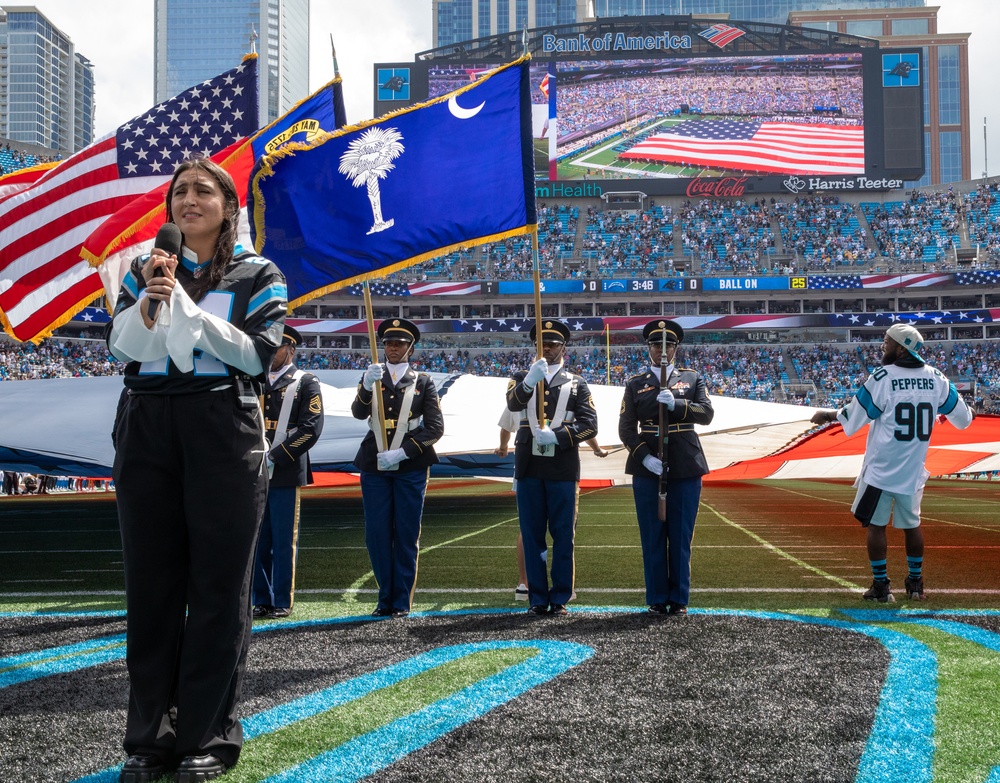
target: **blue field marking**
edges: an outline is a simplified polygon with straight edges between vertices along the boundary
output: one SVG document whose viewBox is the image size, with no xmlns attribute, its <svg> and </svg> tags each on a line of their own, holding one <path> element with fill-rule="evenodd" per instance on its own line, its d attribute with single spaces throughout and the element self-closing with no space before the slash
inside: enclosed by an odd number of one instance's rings
<svg viewBox="0 0 1000 783">
<path fill-rule="evenodd" d="M 64 646 L 49 648 L 39 651 L 0 658 L 0 688 L 6 687 L 57 674 L 62 674 L 87 668 L 123 658 L 125 654 L 125 634 L 119 634 Z"/>
<path fill-rule="evenodd" d="M 391 667 L 347 681 L 244 720 L 245 738 L 253 739 L 476 651 L 523 646 L 539 649 L 540 654 L 372 733 L 352 740 L 295 768 L 307 779 L 330 776 L 339 780 L 355 780 L 370 774 L 593 655 L 593 649 L 572 643 L 499 641 L 434 649 Z M 813 624 L 863 634 L 880 642 L 890 654 L 889 668 L 855 783 L 891 783 L 898 780 L 921 783 L 932 780 L 938 668 L 936 655 L 926 645 L 896 630 L 870 623 L 911 623 L 932 626 L 1000 652 L 999 634 L 943 618 L 959 616 L 997 616 L 997 610 L 949 610 L 938 613 L 924 610 L 839 610 L 848 620 L 780 612 L 690 608 L 690 615 L 742 617 Z M 124 658 L 123 634 L 81 643 L 0 659 L 0 687 L 14 683 L 5 678 L 19 677 L 18 683 Z M 364 615 L 254 624 L 254 634 L 348 623 L 400 621 Z M 465 610 L 414 612 L 411 618 L 521 614 L 504 607 Z M 573 614 L 643 614 L 642 606 L 571 607 Z M 78 779 L 75 783 L 115 783 L 120 765 Z M 984 783 L 1000 783 L 1000 767 L 995 767 Z M 273 781 L 295 780 L 290 769 L 269 780 Z M 90 613 L 72 613 L 59 616 L 94 616 Z"/>
<path fill-rule="evenodd" d="M 715 616 L 735 616 L 806 623 L 837 628 L 869 636 L 880 642 L 890 654 L 889 667 L 879 700 L 873 725 L 860 761 L 855 783 L 929 783 L 932 778 L 937 685 L 937 658 L 933 651 L 921 642 L 891 629 L 819 617 L 771 612 L 739 610 L 688 610 L 693 613 Z"/>
<path fill-rule="evenodd" d="M 592 648 L 577 643 L 548 641 L 496 641 L 441 647 L 371 673 L 354 678 L 242 720 L 246 741 L 274 732 L 299 721 L 307 719 L 442 665 L 481 651 L 521 648 L 538 650 L 535 656 L 465 688 L 446 698 L 267 779 L 268 783 L 333 780 L 338 782 L 355 781 L 375 773 L 431 742 L 590 658 L 594 653 Z M 78 779 L 73 783 L 116 783 L 120 769 L 120 764 Z"/>
<path fill-rule="evenodd" d="M 989 630 L 942 618 L 935 611 L 895 612 L 888 610 L 844 610 L 845 615 L 875 622 L 893 622 L 917 624 L 935 629 L 981 646 L 994 652 L 1000 653 L 1000 634 Z M 952 616 L 959 614 L 966 616 L 976 616 L 997 615 L 996 610 L 968 610 L 964 611 L 944 611 L 939 614 L 946 616 Z M 1000 783 L 1000 764 L 992 769 L 984 783 Z"/>
<path fill-rule="evenodd" d="M 504 641 L 467 644 L 440 648 L 375 673 L 402 680 L 413 674 L 400 677 L 395 670 L 401 667 L 404 671 L 415 667 L 423 671 L 480 651 L 517 648 L 538 649 L 538 655 L 486 678 L 424 708 L 341 745 L 267 779 L 263 783 L 294 783 L 301 780 L 352 783 L 379 771 L 452 731 L 581 663 L 594 654 L 593 649 L 576 643 L 544 641 Z M 305 716 L 293 713 L 288 716 L 286 724 Z M 284 712 L 288 704 L 271 712 Z"/>
</svg>

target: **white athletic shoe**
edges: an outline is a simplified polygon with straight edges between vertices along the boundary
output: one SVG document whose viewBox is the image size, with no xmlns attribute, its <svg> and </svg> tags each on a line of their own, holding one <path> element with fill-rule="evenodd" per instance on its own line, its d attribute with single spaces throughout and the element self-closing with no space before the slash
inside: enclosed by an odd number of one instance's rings
<svg viewBox="0 0 1000 783">
<path fill-rule="evenodd" d="M 520 583 L 515 590 L 515 600 L 523 601 L 527 601 L 529 594 L 528 587 L 524 583 Z"/>
</svg>

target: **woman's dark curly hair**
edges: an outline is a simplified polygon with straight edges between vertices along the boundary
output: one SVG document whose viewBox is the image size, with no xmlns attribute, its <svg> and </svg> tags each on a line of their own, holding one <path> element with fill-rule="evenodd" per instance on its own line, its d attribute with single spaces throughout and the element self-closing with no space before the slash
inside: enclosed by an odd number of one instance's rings
<svg viewBox="0 0 1000 783">
<path fill-rule="evenodd" d="M 179 176 L 186 171 L 195 169 L 213 178 L 219 186 L 224 198 L 223 219 L 212 260 L 207 273 L 195 278 L 183 287 L 194 302 L 198 302 L 208 291 L 212 290 L 220 283 L 227 267 L 232 260 L 238 235 L 240 204 L 235 184 L 231 176 L 222 168 L 207 158 L 191 158 L 178 165 L 174 172 L 166 196 L 166 213 L 168 222 L 173 222 L 171 203 L 175 184 Z"/>
</svg>

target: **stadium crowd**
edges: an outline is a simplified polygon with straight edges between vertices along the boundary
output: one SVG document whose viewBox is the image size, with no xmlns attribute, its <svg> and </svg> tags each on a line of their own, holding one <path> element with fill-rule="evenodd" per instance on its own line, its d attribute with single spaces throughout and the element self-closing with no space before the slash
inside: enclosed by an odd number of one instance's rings
<svg viewBox="0 0 1000 783">
<path fill-rule="evenodd" d="M 862 76 L 843 72 L 812 72 L 808 76 L 789 72 L 759 71 L 736 73 L 714 66 L 679 73 L 577 80 L 568 75 L 559 82 L 559 139 L 597 131 L 637 116 L 666 116 L 676 114 L 683 105 L 700 114 L 760 118 L 802 116 L 813 119 L 815 107 L 837 107 L 839 121 L 859 123 L 862 116 Z"/>
</svg>

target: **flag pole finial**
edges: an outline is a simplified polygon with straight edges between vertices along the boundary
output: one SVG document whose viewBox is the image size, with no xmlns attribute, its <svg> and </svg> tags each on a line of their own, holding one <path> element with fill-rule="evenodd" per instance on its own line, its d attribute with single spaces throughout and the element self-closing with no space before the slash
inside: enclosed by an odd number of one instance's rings
<svg viewBox="0 0 1000 783">
<path fill-rule="evenodd" d="M 256 42 L 259 37 L 257 33 L 253 24 L 251 22 L 251 28 L 249 38 L 249 42 L 250 50 L 252 54 L 256 54 Z"/>
<path fill-rule="evenodd" d="M 340 76 L 339 69 L 335 47 L 333 37 L 331 32 L 330 37 L 331 47 L 333 63 L 334 73 L 335 78 Z"/>
</svg>

